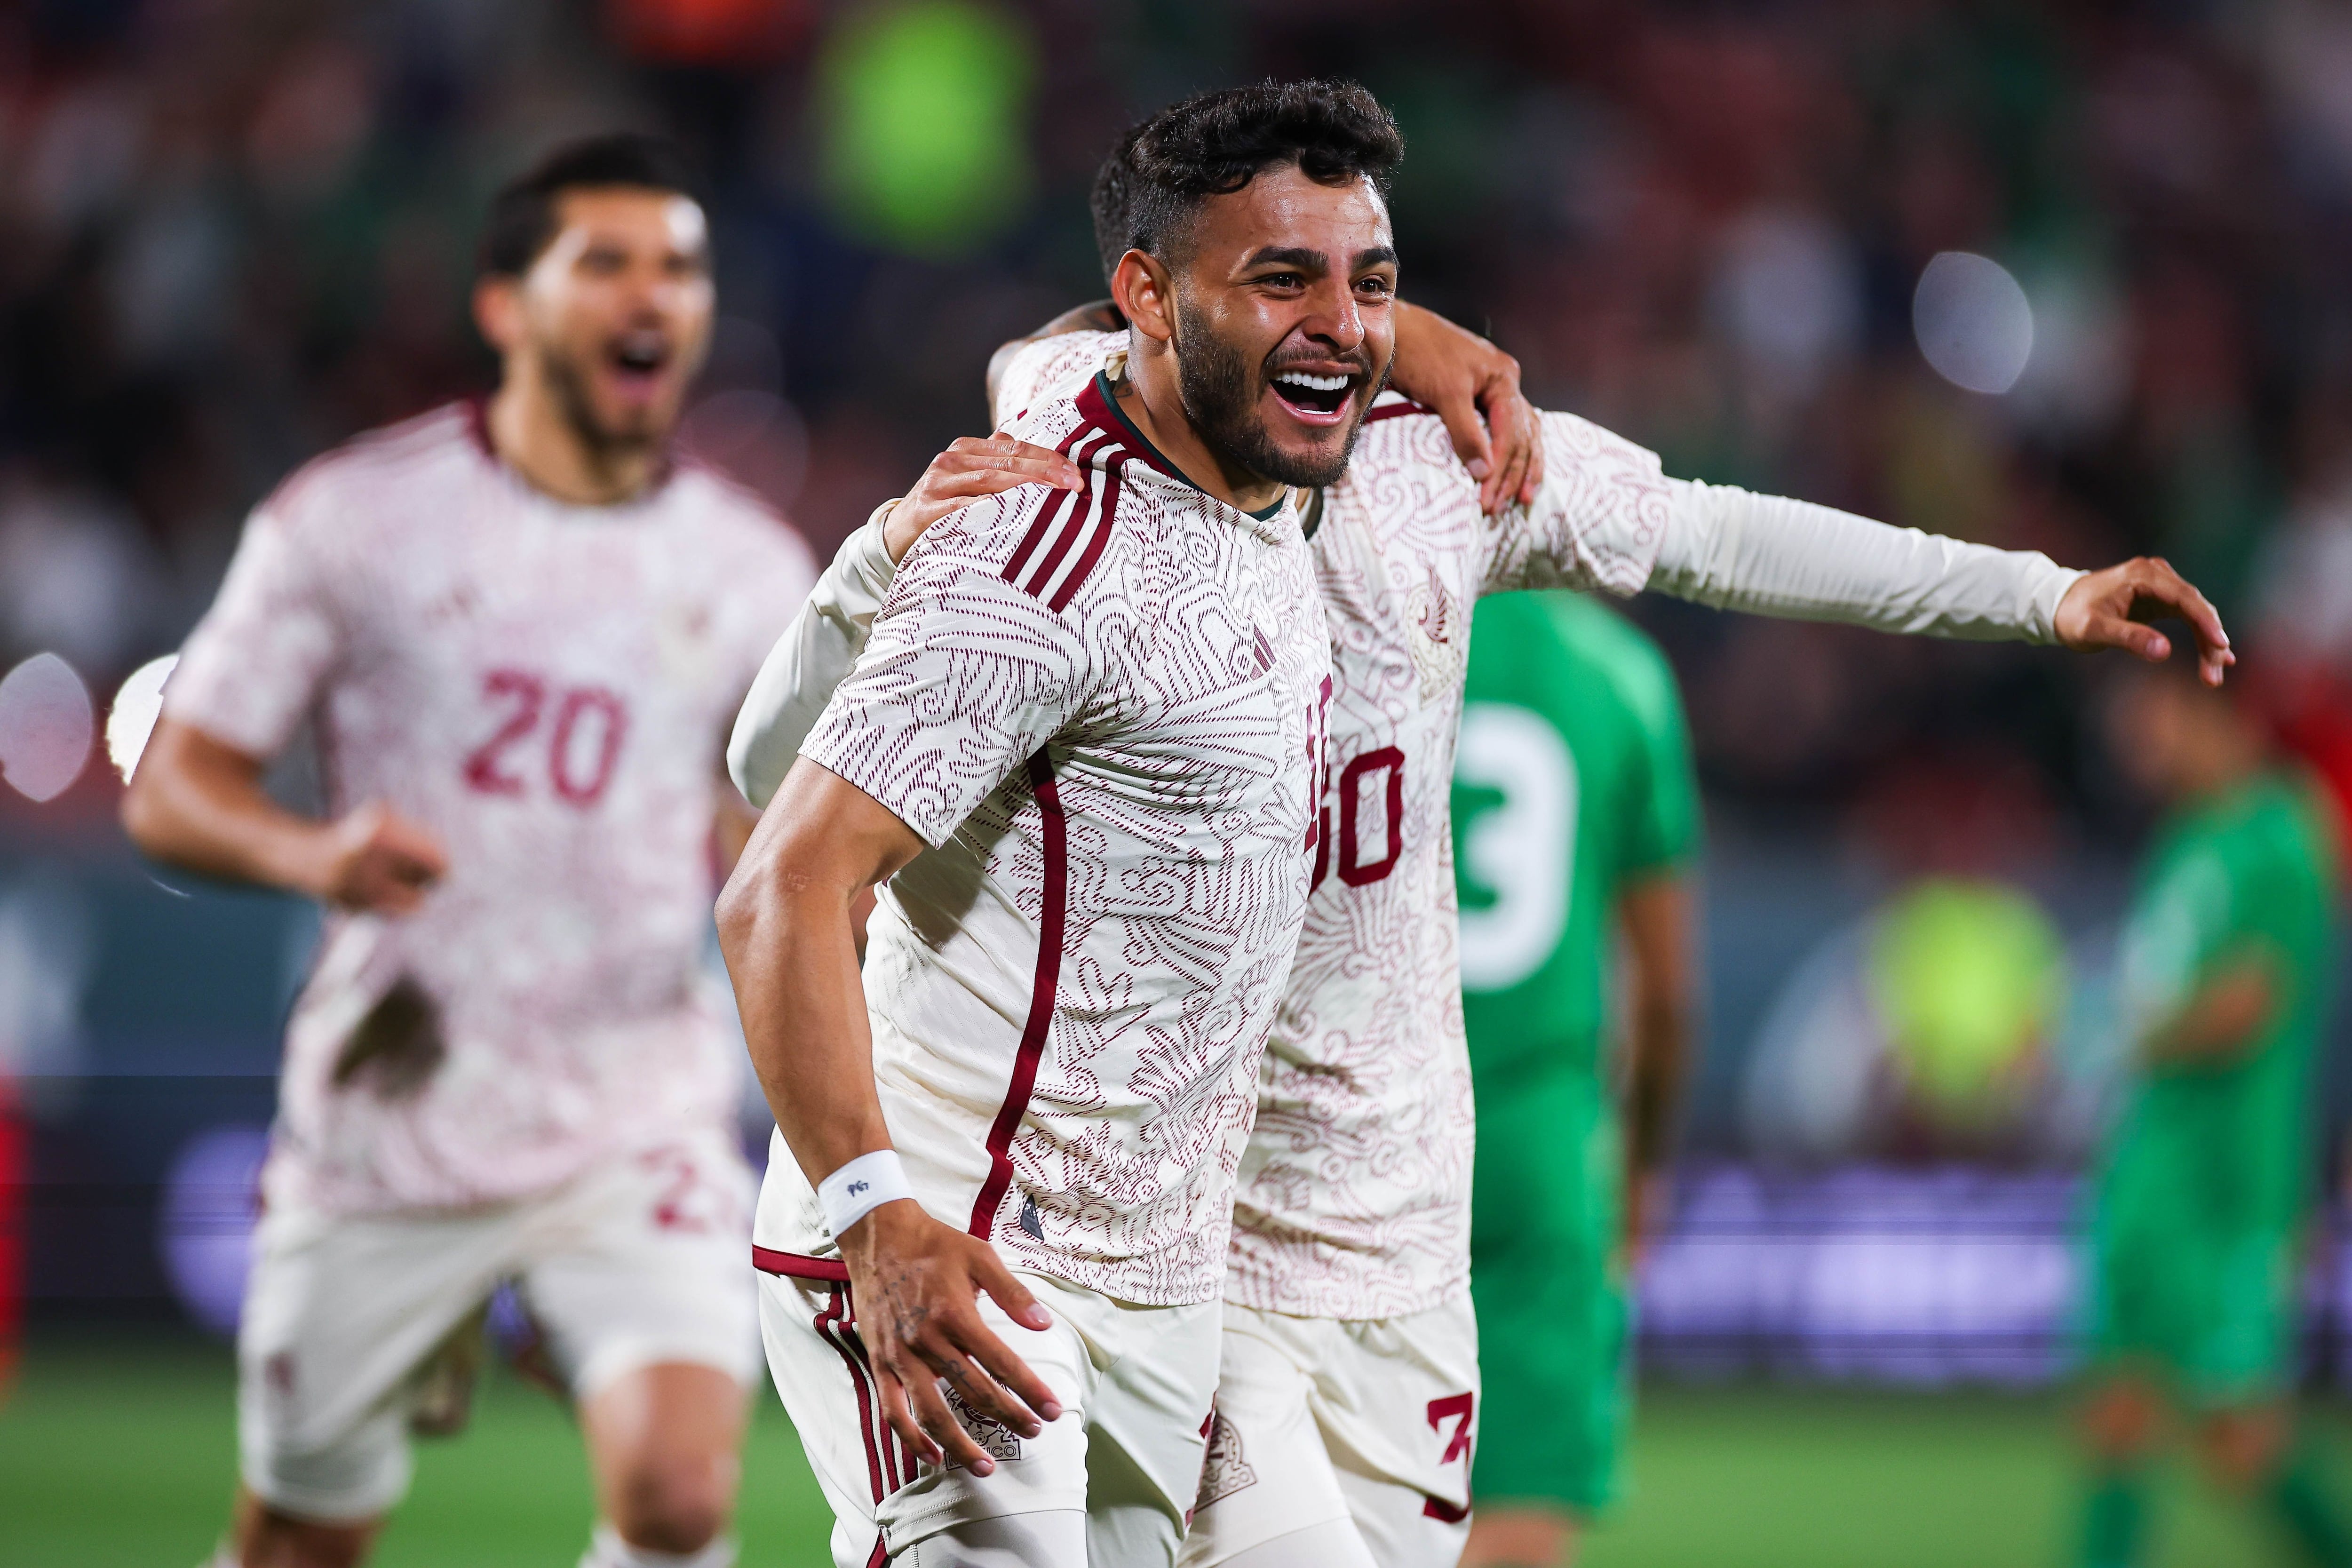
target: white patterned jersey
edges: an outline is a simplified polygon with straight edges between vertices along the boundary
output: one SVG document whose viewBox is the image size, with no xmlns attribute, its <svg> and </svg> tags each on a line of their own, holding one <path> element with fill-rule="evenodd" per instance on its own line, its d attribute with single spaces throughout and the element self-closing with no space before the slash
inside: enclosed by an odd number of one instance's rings
<svg viewBox="0 0 2352 1568">
<path fill-rule="evenodd" d="M 447 852 L 448 873 L 410 917 L 331 916 L 318 963 L 291 1017 L 268 1190 L 273 1200 L 348 1213 L 474 1205 L 547 1190 L 609 1154 L 731 1119 L 737 1078 L 725 1017 L 706 997 L 701 964 L 716 879 L 710 836 L 726 724 L 764 652 L 806 597 L 813 564 L 801 539 L 749 494 L 688 465 L 635 502 L 572 507 L 537 491 L 491 454 L 476 408 L 457 405 L 353 442 L 304 467 L 256 510 L 215 605 L 192 636 L 164 693 L 164 712 L 257 757 L 277 753 L 306 718 L 314 718 L 333 810 L 380 800 L 431 829 Z"/>
<path fill-rule="evenodd" d="M 1295 508 L 1254 517 L 1208 497 L 1162 464 L 1097 379 L 1029 410 L 1013 429 L 1075 458 L 1086 481 L 1076 492 L 1029 485 L 954 512 L 929 529 L 898 569 L 863 650 L 799 752 L 887 806 L 932 847 L 887 882 L 871 923 L 864 973 L 881 1107 L 919 1199 L 933 1215 L 991 1240 L 1008 1261 L 1129 1301 L 1160 1306 L 1214 1300 L 1223 1286 L 1236 1173 L 1252 1114 L 1262 1051 L 1297 939 L 1312 871 L 1322 709 L 1329 697 L 1328 641 Z M 788 1272 L 833 1249 L 807 1182 L 781 1146 L 771 1163 L 756 1232 L 765 1266 Z"/>
<path fill-rule="evenodd" d="M 1248 1307 L 1301 1316 L 1362 1320 L 1417 1314 L 1466 1291 L 1474 1113 L 1461 1006 L 1449 803 L 1474 600 L 1487 592 L 1562 585 L 1630 595 L 1643 587 L 1673 515 L 1676 494 L 1654 455 L 1571 415 L 1543 415 L 1548 474 L 1537 502 L 1490 520 L 1435 415 L 1391 393 L 1367 416 L 1344 480 L 1326 492 L 1310 546 L 1331 642 L 1334 689 L 1312 894 L 1297 953 L 1268 1045 L 1237 1196 L 1227 1299 Z M 1012 410 L 1124 350 L 1124 334 L 1068 334 L 1029 346 L 1006 367 L 997 405 Z"/>
</svg>

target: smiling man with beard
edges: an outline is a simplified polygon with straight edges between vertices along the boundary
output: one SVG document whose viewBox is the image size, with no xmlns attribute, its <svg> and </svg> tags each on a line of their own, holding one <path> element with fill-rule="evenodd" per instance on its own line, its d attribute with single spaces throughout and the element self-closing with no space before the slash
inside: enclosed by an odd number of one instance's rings
<svg viewBox="0 0 2352 1568">
<path fill-rule="evenodd" d="M 126 826 L 148 853 L 200 871 L 299 891 L 331 906 L 320 958 L 288 1026 L 285 1072 L 239 1342 L 242 1489 L 226 1563 L 336 1568 L 361 1559 L 408 1479 L 407 1431 L 457 1423 L 491 1291 L 513 1280 L 579 1410 L 602 1512 L 585 1568 L 724 1565 L 747 1388 L 758 1370 L 746 1245 L 751 1180 L 733 1140 L 737 1078 L 729 1030 L 698 984 L 712 891 L 710 836 L 740 847 L 750 816 L 716 776 L 723 724 L 762 654 L 804 598 L 812 567 L 801 541 L 754 499 L 670 454 L 669 438 L 709 338 L 713 303 L 703 212 L 676 153 L 640 137 L 606 137 L 563 148 L 496 197 L 485 239 L 475 316 L 502 361 L 498 392 L 360 438 L 307 465 L 256 510 L 216 602 L 190 639 L 124 805 Z M 262 788 L 266 763 L 315 715 L 332 815 L 323 821 L 285 811 Z"/>
<path fill-rule="evenodd" d="M 1307 530 L 1332 644 L 1334 686 L 1305 927 L 1269 1040 L 1237 1188 L 1216 1413 L 1182 1562 L 1190 1568 L 1421 1568 L 1462 1555 L 1481 1418 L 1479 1328 L 1470 1300 L 1471 1078 L 1465 1041 L 1448 805 L 1465 697 L 1470 607 L 1483 595 L 1528 587 L 1651 588 L 1717 606 L 1965 637 L 2009 637 L 2165 657 L 2167 639 L 2127 618 L 2136 608 L 2184 614 L 2214 681 L 2232 658 L 2210 606 L 2159 562 L 2136 561 L 2088 574 L 1780 498 L 1665 478 L 1652 453 L 1571 415 L 1527 411 L 1507 363 L 1488 408 L 1503 432 L 1532 425 L 1543 463 L 1519 473 L 1497 443 L 1490 473 L 1464 463 L 1476 443 L 1453 420 L 1391 391 L 1375 396 L 1351 450 L 1320 437 L 1334 411 L 1378 388 L 1380 361 L 1251 331 L 1251 311 L 1212 291 L 1200 261 L 1261 263 L 1260 288 L 1306 288 L 1331 270 L 1330 253 L 1288 255 L 1266 242 L 1194 260 L 1170 310 L 1140 319 L 1126 296 L 1000 352 L 992 392 L 1003 435 L 946 453 L 915 491 L 853 537 L 761 673 L 730 747 L 730 766 L 752 800 L 767 799 L 835 681 L 851 667 L 899 553 L 952 495 L 1030 479 L 1059 483 L 1029 416 L 1089 385 L 1098 397 L 1182 352 L 1178 384 L 1193 424 L 1321 489 L 1307 503 Z M 1230 133 L 1241 105 L 1360 89 L 1265 84 L 1179 103 L 1131 130 L 1105 163 L 1095 192 L 1097 240 L 1113 279 L 1131 275 L 1137 250 L 1167 247 L 1169 193 L 1219 186 L 1254 151 Z M 1542 1405 L 1553 1386 L 1528 1370 L 1562 1340 L 1560 1325 L 1525 1310 L 1500 1320 L 1485 1355 L 1515 1415 L 1503 1446 L 1520 1516 L 1558 1506 L 1567 1425 Z M 1473 363 L 1458 331 L 1396 303 L 1399 380 L 1413 386 L 1423 358 Z M 1530 1202 L 1584 1197 L 1589 1177 L 1564 1146 L 1528 1156 L 1552 1174 L 1516 1196 Z M 1489 1562 L 1536 1562 L 1560 1547 L 1546 1513 L 1541 1537 L 1473 1545 Z M 1621 1373 L 1610 1349 L 1591 1335 L 1574 1372 L 1597 1385 Z M 1608 1289 L 1573 1258 L 1547 1259 L 1569 1290 Z"/>
<path fill-rule="evenodd" d="M 755 1226 L 770 1366 L 836 1515 L 836 1564 L 1171 1564 L 1196 1492 L 1220 1356 L 1221 1306 L 1235 1181 L 1270 1026 L 1307 898 L 1330 650 L 1291 489 L 1336 478 L 1389 364 L 1396 267 L 1382 186 L 1402 145 L 1385 113 L 1360 89 L 1319 85 L 1223 100 L 1197 127 L 1213 151 L 1154 183 L 1154 228 L 1120 258 L 1113 287 L 1136 334 L 1122 376 L 1085 380 L 1012 421 L 1044 478 L 949 511 L 908 555 L 874 616 L 863 656 L 816 719 L 720 902 L 720 929 L 751 1047 L 780 1129 Z M 850 907 L 881 883 L 860 985 Z"/>
</svg>

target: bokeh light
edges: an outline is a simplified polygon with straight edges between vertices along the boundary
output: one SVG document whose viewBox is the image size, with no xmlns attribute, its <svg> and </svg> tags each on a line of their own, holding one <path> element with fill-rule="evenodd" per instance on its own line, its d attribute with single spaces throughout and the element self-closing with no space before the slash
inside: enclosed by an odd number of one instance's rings
<svg viewBox="0 0 2352 1568">
<path fill-rule="evenodd" d="M 852 16 L 835 33 L 820 67 L 827 181 L 841 216 L 882 243 L 917 254 L 945 256 L 966 253 L 989 240 L 1020 216 L 1033 182 L 1024 121 L 1035 68 L 1033 46 L 1022 24 L 992 8 L 962 0 L 917 0 L 911 4 L 879 5 Z"/>
<path fill-rule="evenodd" d="M 54 653 L 42 652 L 24 660 L 0 679 L 0 776 L 21 794 L 37 802 L 48 801 L 65 791 L 79 777 L 87 763 L 94 737 L 95 715 L 89 690 L 72 667 Z"/>
<path fill-rule="evenodd" d="M 1900 893 L 1877 917 L 1871 935 L 1868 970 L 1870 996 L 1897 1062 L 1924 1099 L 1943 1114 L 1965 1121 L 1993 1113 L 2021 1083 L 2018 1070 L 2052 1032 L 2063 1013 L 2068 978 L 2064 943 L 2052 921 L 2030 895 L 2004 884 L 1958 878 L 1928 878 Z"/>
<path fill-rule="evenodd" d="M 2000 263 L 1972 252 L 1947 251 L 1935 256 L 1922 273 L 1913 300 L 1914 331 L 1923 356 L 1940 375 L 1966 390 L 1990 395 L 2005 394 L 2019 382 L 2032 356 L 2034 342 L 2034 316 L 2022 286 Z"/>
<path fill-rule="evenodd" d="M 109 713 L 104 738 L 110 760 L 125 784 L 130 782 L 160 714 L 163 688 L 180 656 L 175 653 L 152 660 L 137 668 L 120 687 Z"/>
<path fill-rule="evenodd" d="M 260 1126 L 228 1122 L 204 1129 L 184 1144 L 165 1175 L 158 1222 L 160 1252 L 174 1293 L 194 1321 L 218 1334 L 232 1334 L 236 1327 L 249 1267 L 251 1237 L 259 1211 L 258 1180 L 268 1148 L 268 1131 Z"/>
</svg>

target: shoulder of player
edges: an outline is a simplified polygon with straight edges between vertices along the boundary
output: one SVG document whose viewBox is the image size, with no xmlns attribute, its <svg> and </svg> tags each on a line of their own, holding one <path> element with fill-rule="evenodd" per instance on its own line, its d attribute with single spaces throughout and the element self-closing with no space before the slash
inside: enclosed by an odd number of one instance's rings
<svg viewBox="0 0 2352 1568">
<path fill-rule="evenodd" d="M 479 424 L 479 405 L 460 402 L 446 405 L 412 418 L 357 435 L 301 465 L 279 482 L 255 510 L 289 526 L 325 505 L 344 519 L 386 494 L 386 485 L 404 485 L 421 473 L 456 463 L 470 463 L 488 448 Z"/>
<path fill-rule="evenodd" d="M 672 516 L 709 535 L 721 545 L 800 564 L 813 582 L 816 568 L 814 553 L 799 530 L 765 498 L 697 457 L 680 455 L 668 481 L 669 490 L 663 498 Z"/>
</svg>

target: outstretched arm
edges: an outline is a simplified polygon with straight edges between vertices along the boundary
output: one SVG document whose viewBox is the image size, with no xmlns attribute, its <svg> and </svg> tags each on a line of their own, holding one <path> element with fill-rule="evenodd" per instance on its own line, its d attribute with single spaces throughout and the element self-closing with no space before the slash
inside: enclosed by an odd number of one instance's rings
<svg viewBox="0 0 2352 1568">
<path fill-rule="evenodd" d="M 718 901 L 718 926 L 753 1064 L 785 1144 L 814 1187 L 856 1158 L 892 1147 L 873 1076 L 871 1037 L 853 934 L 852 901 L 914 858 L 925 846 L 917 834 L 871 796 L 812 762 L 799 761 L 787 775 Z M 1032 1437 L 1061 1413 L 1049 1387 L 984 1325 L 976 1299 L 984 1290 L 1018 1323 L 1042 1330 L 1051 1320 L 984 1240 L 934 1219 L 909 1197 L 873 1207 L 835 1237 L 858 1306 L 858 1324 L 889 1421 L 911 1448 L 933 1465 L 962 1465 L 983 1476 L 994 1467 L 951 1414 L 939 1386 L 944 1379 L 973 1410 Z"/>
<path fill-rule="evenodd" d="M 2159 559 L 2136 558 L 2097 573 L 2070 572 L 2038 552 L 2004 551 L 1894 527 L 1811 503 L 1690 481 L 1672 481 L 1676 499 L 1648 586 L 1714 607 L 1786 617 L 1851 622 L 1890 631 L 1980 639 L 2021 637 L 2085 651 L 2118 647 L 2154 662 L 2169 656 L 2170 640 L 2143 623 L 2146 616 L 2172 614 L 2189 623 L 2205 680 L 2217 686 L 2235 658 L 2220 618 L 2202 595 Z"/>
</svg>

